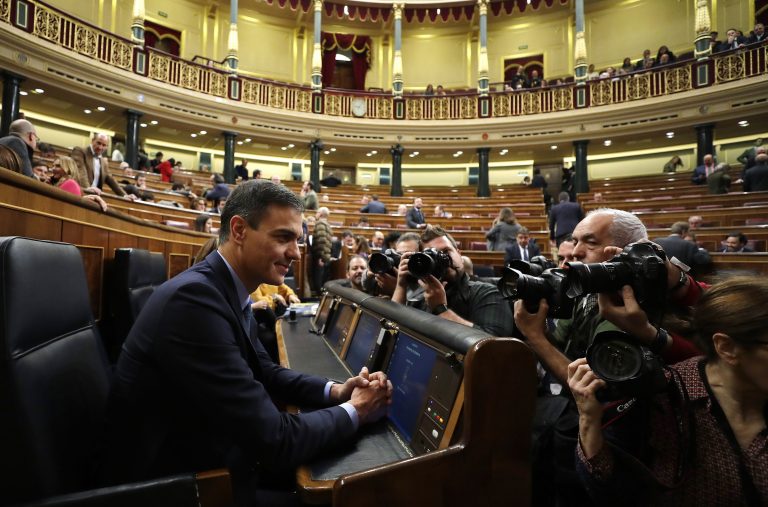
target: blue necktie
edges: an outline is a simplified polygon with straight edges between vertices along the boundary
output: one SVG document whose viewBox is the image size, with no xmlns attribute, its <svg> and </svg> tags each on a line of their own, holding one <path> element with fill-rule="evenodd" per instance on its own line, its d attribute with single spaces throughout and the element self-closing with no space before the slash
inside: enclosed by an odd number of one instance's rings
<svg viewBox="0 0 768 507">
<path fill-rule="evenodd" d="M 524 259 L 525 261 L 529 261 L 529 257 L 528 253 L 527 248 L 524 247 L 523 249 L 524 255 Z"/>
</svg>

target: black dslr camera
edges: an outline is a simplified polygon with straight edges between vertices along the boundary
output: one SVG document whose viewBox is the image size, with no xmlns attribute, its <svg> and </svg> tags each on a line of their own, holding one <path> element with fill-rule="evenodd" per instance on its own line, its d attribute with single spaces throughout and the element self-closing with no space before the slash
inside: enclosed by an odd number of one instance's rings
<svg viewBox="0 0 768 507">
<path fill-rule="evenodd" d="M 376 274 L 380 274 L 391 273 L 397 270 L 401 260 L 401 255 L 393 249 L 388 249 L 381 253 L 378 252 L 371 254 L 368 265 L 370 271 Z"/>
<path fill-rule="evenodd" d="M 587 350 L 586 355 L 588 363 L 596 375 L 607 383 L 607 387 L 597 392 L 597 399 L 603 402 L 630 397 L 649 397 L 665 390 L 666 384 L 663 361 L 647 347 L 640 344 L 632 337 L 621 331 L 604 331 L 596 335 Z"/>
<path fill-rule="evenodd" d="M 667 284 L 666 255 L 658 246 L 650 242 L 638 242 L 627 245 L 622 252 L 609 261 L 598 263 L 584 264 L 580 262 L 567 262 L 567 295 L 572 298 L 591 293 L 618 291 L 625 285 L 630 285 L 640 306 L 647 314 L 650 322 L 657 323 L 661 321 L 665 307 Z"/>
<path fill-rule="evenodd" d="M 568 318 L 572 317 L 573 305 L 572 299 L 567 296 L 566 277 L 565 270 L 554 267 L 542 268 L 542 264 L 548 265 L 553 264 L 542 256 L 536 263 L 523 261 L 513 261 L 504 271 L 497 285 L 500 292 L 504 298 L 513 300 L 522 299 L 528 312 L 534 313 L 538 311 L 539 302 L 543 297 L 549 305 L 548 316 L 554 318 Z"/>
<path fill-rule="evenodd" d="M 516 269 L 527 275 L 535 276 L 539 276 L 547 269 L 556 268 L 557 266 L 556 262 L 551 261 L 542 255 L 531 257 L 530 261 L 527 261 L 516 259 L 511 260 L 508 266 L 514 269 Z"/>
<path fill-rule="evenodd" d="M 414 253 L 408 260 L 408 270 L 411 275 L 419 279 L 423 278 L 431 274 L 441 281 L 451 264 L 451 260 L 448 254 L 433 248 L 428 248 L 420 252 Z"/>
</svg>

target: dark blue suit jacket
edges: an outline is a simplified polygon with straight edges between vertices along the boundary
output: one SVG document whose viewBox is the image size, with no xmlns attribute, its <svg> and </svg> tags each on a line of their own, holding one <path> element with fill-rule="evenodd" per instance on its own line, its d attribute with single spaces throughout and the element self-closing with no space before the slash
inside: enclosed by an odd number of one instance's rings
<svg viewBox="0 0 768 507">
<path fill-rule="evenodd" d="M 408 209 L 406 216 L 406 223 L 409 228 L 417 228 L 417 225 L 425 223 L 423 212 L 421 210 L 414 207 Z"/>
<path fill-rule="evenodd" d="M 573 202 L 563 202 L 554 205 L 550 211 L 549 225 L 550 227 L 550 238 L 554 240 L 563 236 L 572 233 L 578 223 L 583 219 L 584 215 L 583 211 L 579 203 Z"/>
<path fill-rule="evenodd" d="M 360 209 L 360 213 L 374 213 L 383 214 L 387 213 L 386 206 L 381 202 L 377 200 L 371 200 L 370 202 Z"/>
<path fill-rule="evenodd" d="M 509 244 L 505 251 L 505 265 L 509 264 L 510 261 L 515 259 L 520 260 L 525 260 L 521 258 L 521 252 L 517 242 L 514 242 Z M 535 256 L 541 255 L 540 249 L 534 241 L 529 241 L 527 249 L 528 250 L 529 260 Z"/>
<path fill-rule="evenodd" d="M 106 458 L 103 470 L 107 482 L 119 483 L 171 474 L 229 467 L 235 478 L 259 474 L 259 470 L 287 470 L 307 461 L 354 435 L 354 426 L 344 408 L 337 406 L 294 415 L 279 411 L 272 399 L 303 406 L 322 406 L 326 379 L 297 373 L 274 364 L 255 335 L 257 327 L 253 324 L 249 340 L 232 276 L 218 253 L 214 252 L 203 261 L 159 287 L 147 302 L 124 344 L 116 369 L 108 410 Z"/>
</svg>

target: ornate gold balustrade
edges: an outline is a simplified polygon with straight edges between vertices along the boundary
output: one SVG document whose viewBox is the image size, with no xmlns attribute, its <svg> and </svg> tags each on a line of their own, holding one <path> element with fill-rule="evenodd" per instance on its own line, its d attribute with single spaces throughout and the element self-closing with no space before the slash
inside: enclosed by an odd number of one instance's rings
<svg viewBox="0 0 768 507">
<path fill-rule="evenodd" d="M 309 87 L 247 77 L 226 70 L 181 59 L 154 49 L 135 46 L 131 41 L 110 33 L 37 0 L 0 0 L 0 30 L 23 30 L 44 41 L 122 70 L 173 86 L 212 96 L 275 109 L 340 117 L 362 116 L 368 119 L 453 120 L 531 115 L 617 104 L 663 96 L 767 74 L 768 45 L 763 44 L 717 55 L 702 61 L 691 60 L 645 72 L 633 73 L 613 78 L 535 89 L 495 92 L 486 97 L 480 97 L 474 92 L 436 96 L 407 95 L 400 100 L 387 93 L 370 93 L 340 90 L 323 90 L 321 94 L 314 93 Z M 365 107 L 359 108 L 359 100 L 364 101 Z"/>
</svg>

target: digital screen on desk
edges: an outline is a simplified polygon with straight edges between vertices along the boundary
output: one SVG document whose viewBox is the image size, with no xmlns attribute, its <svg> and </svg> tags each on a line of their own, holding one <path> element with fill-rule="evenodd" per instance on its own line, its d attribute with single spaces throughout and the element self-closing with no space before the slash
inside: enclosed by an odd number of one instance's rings
<svg viewBox="0 0 768 507">
<path fill-rule="evenodd" d="M 351 371 L 355 375 L 360 372 L 361 368 L 367 364 L 370 354 L 375 347 L 382 328 L 381 324 L 378 318 L 363 311 L 359 318 L 346 355 L 345 360 Z"/>
<path fill-rule="evenodd" d="M 345 303 L 340 303 L 335 311 L 329 326 L 326 326 L 326 340 L 337 352 L 341 351 L 344 342 L 348 335 L 349 328 L 353 319 L 355 311 L 354 307 Z"/>
<path fill-rule="evenodd" d="M 321 303 L 313 320 L 313 326 L 315 331 L 319 333 L 322 332 L 324 324 L 325 324 L 329 314 L 332 305 L 333 299 L 331 296 L 325 295 Z"/>
<path fill-rule="evenodd" d="M 388 418 L 407 441 L 411 442 L 427 393 L 427 389 L 436 360 L 438 352 L 431 347 L 417 340 L 406 333 L 399 332 L 387 370 L 387 374 L 393 385 L 392 402 L 388 411 Z"/>
</svg>

